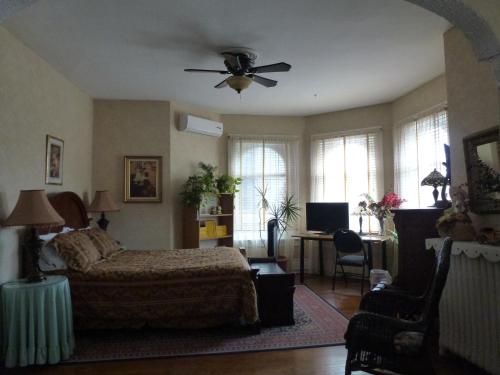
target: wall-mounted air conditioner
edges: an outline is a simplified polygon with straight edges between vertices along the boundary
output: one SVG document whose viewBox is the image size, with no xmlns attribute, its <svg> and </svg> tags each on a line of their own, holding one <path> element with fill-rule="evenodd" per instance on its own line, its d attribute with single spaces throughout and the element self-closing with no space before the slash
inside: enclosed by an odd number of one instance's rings
<svg viewBox="0 0 500 375">
<path fill-rule="evenodd" d="M 211 136 L 218 137 L 222 136 L 223 132 L 223 123 L 206 119 L 183 113 L 180 116 L 179 126 L 179 130 L 182 131 L 197 133 L 206 135 Z"/>
</svg>

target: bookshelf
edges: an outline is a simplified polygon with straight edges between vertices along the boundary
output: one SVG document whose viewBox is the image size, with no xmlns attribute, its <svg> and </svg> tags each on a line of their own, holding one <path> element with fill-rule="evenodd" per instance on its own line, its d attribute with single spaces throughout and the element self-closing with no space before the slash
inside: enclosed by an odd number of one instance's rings
<svg viewBox="0 0 500 375">
<path fill-rule="evenodd" d="M 214 215 L 200 212 L 200 210 L 194 207 L 184 207 L 183 216 L 183 248 L 198 248 L 218 246 L 233 246 L 233 222 L 234 198 L 232 194 L 221 194 L 217 199 L 215 204 L 221 206 L 222 210 L 222 214 L 216 214 Z M 218 226 L 227 226 L 226 234 L 221 235 L 209 236 L 206 238 L 200 237 L 200 229 L 205 228 L 208 221 L 213 221 Z"/>
</svg>

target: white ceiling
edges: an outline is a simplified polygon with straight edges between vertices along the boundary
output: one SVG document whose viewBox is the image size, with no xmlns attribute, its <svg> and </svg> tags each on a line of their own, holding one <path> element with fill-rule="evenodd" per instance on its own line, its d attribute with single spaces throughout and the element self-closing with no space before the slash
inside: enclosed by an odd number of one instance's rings
<svg viewBox="0 0 500 375">
<path fill-rule="evenodd" d="M 443 40 L 442 35 L 449 25 L 444 19 L 402 0 L 153 0 L 40 0 L 5 21 L 6 27 L 79 87 L 94 98 L 174 100 L 202 106 L 221 113 L 306 115 L 380 103 L 390 101 L 444 72 Z M 270 73 L 261 75 L 280 81 L 276 88 L 266 88 L 254 83 L 239 96 L 231 88 L 216 89 L 212 87 L 223 79 L 222 75 L 186 73 L 183 68 L 224 69 L 223 61 L 217 53 L 227 47 L 247 46 L 261 54 L 255 65 L 263 65 L 283 61 L 293 66 L 289 73 Z"/>
</svg>

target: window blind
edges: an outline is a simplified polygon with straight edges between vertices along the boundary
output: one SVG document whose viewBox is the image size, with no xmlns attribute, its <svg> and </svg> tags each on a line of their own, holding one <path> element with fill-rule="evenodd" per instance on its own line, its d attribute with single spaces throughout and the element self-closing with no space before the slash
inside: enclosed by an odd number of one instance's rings
<svg viewBox="0 0 500 375">
<path fill-rule="evenodd" d="M 260 248 L 262 253 L 265 244 L 262 240 L 267 237 L 266 224 L 269 218 L 261 207 L 261 197 L 257 189 L 266 190 L 266 197 L 271 205 L 279 203 L 286 194 L 293 195 L 299 204 L 298 146 L 298 140 L 294 138 L 278 137 L 255 137 L 231 136 L 228 144 L 229 172 L 232 176 L 242 178 L 242 183 L 235 197 L 234 224 L 234 239 L 238 244 L 254 250 Z"/>
<path fill-rule="evenodd" d="M 395 190 L 406 200 L 405 207 L 426 207 L 434 204 L 432 193 L 433 188 L 428 186 L 420 186 L 421 181 L 435 168 L 445 176 L 445 168 L 441 163 L 445 161 L 444 144 L 449 144 L 447 110 L 443 110 L 415 120 L 394 128 L 394 156 Z"/>
<path fill-rule="evenodd" d="M 368 193 L 376 200 L 380 198 L 383 191 L 382 130 L 374 130 L 376 131 L 358 134 L 333 136 L 320 138 L 313 138 L 311 142 L 311 201 L 316 202 L 348 202 L 351 214 L 363 198 L 362 194 Z M 357 229 L 359 225 L 357 216 L 350 214 L 350 228 Z M 368 224 L 369 230 L 377 230 L 377 221 L 367 217 Z"/>
</svg>

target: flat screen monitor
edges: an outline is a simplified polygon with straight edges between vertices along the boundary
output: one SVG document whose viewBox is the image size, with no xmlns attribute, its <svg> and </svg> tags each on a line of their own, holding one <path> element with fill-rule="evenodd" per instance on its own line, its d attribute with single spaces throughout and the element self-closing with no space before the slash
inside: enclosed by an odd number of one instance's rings
<svg viewBox="0 0 500 375">
<path fill-rule="evenodd" d="M 306 203 L 306 215 L 307 231 L 319 231 L 327 233 L 332 233 L 338 229 L 349 228 L 349 208 L 347 202 L 325 203 Z"/>
</svg>

